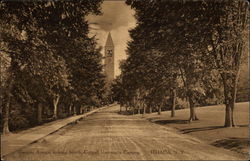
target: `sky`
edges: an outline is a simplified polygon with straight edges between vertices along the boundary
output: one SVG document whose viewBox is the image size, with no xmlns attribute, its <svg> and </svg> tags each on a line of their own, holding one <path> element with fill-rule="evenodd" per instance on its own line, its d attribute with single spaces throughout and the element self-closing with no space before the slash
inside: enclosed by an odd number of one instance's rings
<svg viewBox="0 0 250 161">
<path fill-rule="evenodd" d="M 126 59 L 126 53 L 127 43 L 130 39 L 130 37 L 128 31 L 129 30 L 135 27 L 136 23 L 136 21 L 134 17 L 134 12 L 130 7 L 126 5 L 124 1 L 104 1 L 102 5 L 101 6 L 102 10 L 101 10 L 103 14 L 99 16 L 94 15 L 90 15 L 86 18 L 89 22 L 90 26 L 90 35 L 96 35 L 98 45 L 103 47 L 105 45 L 108 34 L 110 32 L 114 43 L 115 49 L 114 53 L 115 57 L 115 76 L 119 75 L 120 74 L 119 63 L 121 60 Z M 104 54 L 104 50 L 102 50 L 102 54 Z"/>
</svg>

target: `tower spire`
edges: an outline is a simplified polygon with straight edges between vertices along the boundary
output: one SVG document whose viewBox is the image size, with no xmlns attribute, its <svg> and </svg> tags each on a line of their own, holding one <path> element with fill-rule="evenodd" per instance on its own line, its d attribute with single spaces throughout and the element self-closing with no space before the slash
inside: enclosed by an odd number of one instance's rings
<svg viewBox="0 0 250 161">
<path fill-rule="evenodd" d="M 105 46 L 108 46 L 113 47 L 114 45 L 111 35 L 111 33 L 109 32 Z"/>
<path fill-rule="evenodd" d="M 106 80 L 109 85 L 114 79 L 114 45 L 111 35 L 110 31 L 108 34 L 107 40 L 105 46 L 105 62 L 104 69 L 106 76 Z"/>
</svg>

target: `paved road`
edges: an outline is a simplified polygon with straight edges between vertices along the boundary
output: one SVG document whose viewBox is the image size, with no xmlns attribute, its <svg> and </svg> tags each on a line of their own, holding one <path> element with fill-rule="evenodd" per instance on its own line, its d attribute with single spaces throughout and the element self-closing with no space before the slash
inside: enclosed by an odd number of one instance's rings
<svg viewBox="0 0 250 161">
<path fill-rule="evenodd" d="M 34 127 L 26 130 L 21 131 L 17 133 L 12 133 L 7 135 L 1 136 L 1 144 L 4 148 L 1 149 L 1 156 L 5 156 L 6 155 L 14 152 L 33 142 L 54 132 L 63 127 L 67 126 L 67 125 L 80 119 L 88 116 L 106 107 L 103 107 L 103 108 L 99 108 L 80 115 L 73 116 L 63 119 L 61 119 L 47 123 L 43 124 L 44 125 Z"/>
<path fill-rule="evenodd" d="M 115 106 L 104 109 L 93 115 L 88 117 L 74 125 L 68 126 L 30 145 L 15 153 L 6 156 L 5 160 L 86 160 L 174 160 L 178 159 L 185 160 L 196 160 L 200 159 L 205 160 L 237 160 L 242 159 L 238 154 L 222 149 L 207 145 L 201 141 L 190 136 L 179 133 L 175 130 L 151 123 L 139 117 L 131 116 L 118 115 L 119 106 Z"/>
</svg>

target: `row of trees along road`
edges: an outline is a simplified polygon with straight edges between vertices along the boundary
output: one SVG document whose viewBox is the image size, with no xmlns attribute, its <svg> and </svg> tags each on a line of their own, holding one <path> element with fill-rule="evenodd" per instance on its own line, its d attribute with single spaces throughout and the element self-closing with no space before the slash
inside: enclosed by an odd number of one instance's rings
<svg viewBox="0 0 250 161">
<path fill-rule="evenodd" d="M 194 121 L 199 119 L 195 112 L 195 106 L 209 104 L 209 98 L 214 98 L 215 103 L 223 101 L 226 106 L 225 121 L 225 127 L 235 126 L 233 117 L 239 73 L 240 64 L 246 50 L 248 19 L 248 4 L 243 1 L 237 1 L 233 0 L 225 1 L 188 1 L 184 0 L 178 1 L 149 1 L 127 0 L 125 3 L 135 10 L 135 17 L 137 21 L 137 25 L 134 29 L 130 30 L 131 41 L 128 42 L 128 50 L 127 48 L 128 59 L 121 63 L 122 74 L 115 82 L 113 86 L 113 90 L 116 100 L 127 109 L 129 107 L 133 111 L 136 109 L 146 111 L 148 106 L 150 112 L 154 109 L 158 109 L 158 113 L 160 114 L 162 107 L 166 106 L 167 102 L 170 104 L 172 111 L 171 115 L 175 117 L 176 98 L 186 98 L 190 109 L 190 116 L 189 121 Z"/>
<path fill-rule="evenodd" d="M 1 72 L 1 113 L 3 117 L 2 126 L 3 133 L 7 133 L 11 130 L 16 130 L 22 128 L 27 128 L 47 121 L 82 113 L 92 107 L 97 107 L 108 101 L 108 99 L 105 94 L 105 83 L 102 71 L 100 48 L 97 47 L 95 37 L 88 37 L 89 29 L 88 23 L 85 17 L 89 14 L 100 14 L 100 8 L 101 0 L 93 1 L 79 1 L 81 2 L 61 1 L 38 2 L 22 1 L 18 2 L 4 1 L 0 3 L 0 34 Z"/>
</svg>

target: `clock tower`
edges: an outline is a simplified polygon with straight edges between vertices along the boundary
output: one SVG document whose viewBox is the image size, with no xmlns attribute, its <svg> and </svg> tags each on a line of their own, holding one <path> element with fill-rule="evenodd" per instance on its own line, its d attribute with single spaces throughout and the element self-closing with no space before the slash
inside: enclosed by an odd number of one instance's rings
<svg viewBox="0 0 250 161">
<path fill-rule="evenodd" d="M 109 85 L 114 79 L 114 45 L 110 32 L 109 32 L 106 43 L 104 48 L 105 50 L 105 60 L 104 69 L 106 77 L 106 80 Z"/>
</svg>

